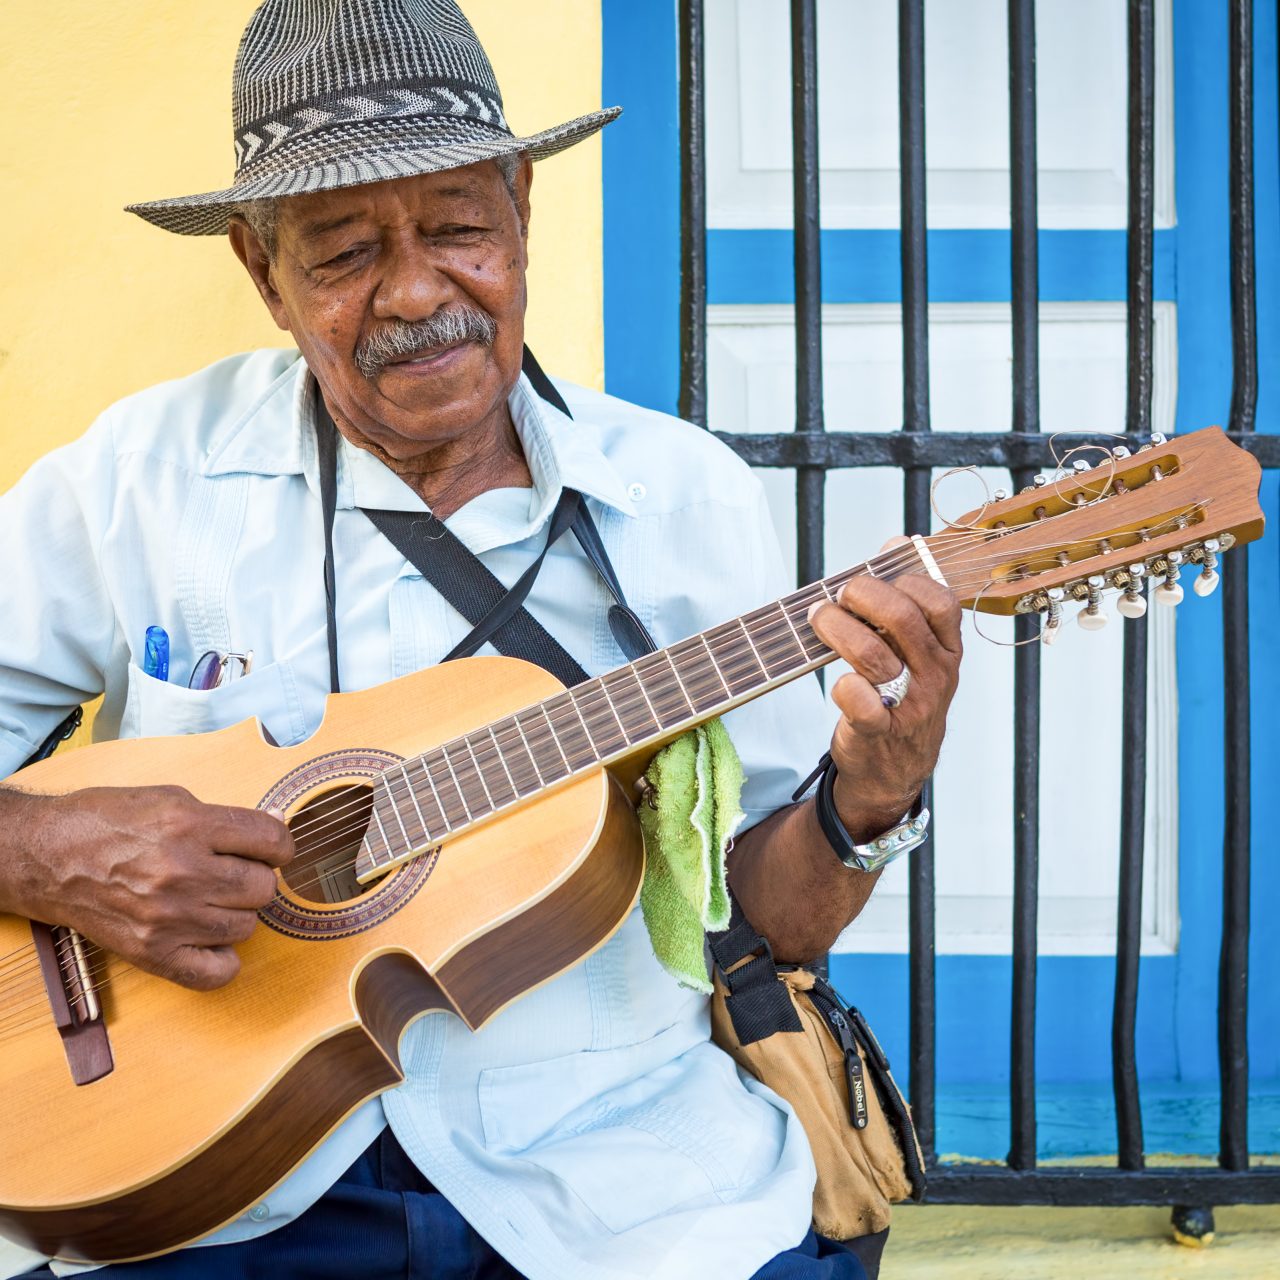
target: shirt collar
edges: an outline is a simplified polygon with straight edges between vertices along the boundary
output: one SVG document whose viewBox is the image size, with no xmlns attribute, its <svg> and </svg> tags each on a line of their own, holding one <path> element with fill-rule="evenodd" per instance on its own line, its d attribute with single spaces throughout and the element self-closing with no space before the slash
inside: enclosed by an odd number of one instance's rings
<svg viewBox="0 0 1280 1280">
<path fill-rule="evenodd" d="M 547 522 L 564 488 L 573 488 L 626 515 L 638 514 L 619 475 L 592 438 L 592 433 L 539 396 L 522 373 L 509 399 L 513 421 L 530 469 L 532 481 L 526 537 Z M 312 414 L 316 384 L 301 357 L 261 394 L 210 449 L 204 467 L 205 476 L 246 473 L 265 475 L 304 475 L 315 492 L 319 490 Z M 338 506 L 379 506 L 390 509 L 422 509 L 423 504 L 395 475 L 372 455 L 340 439 Z"/>
</svg>

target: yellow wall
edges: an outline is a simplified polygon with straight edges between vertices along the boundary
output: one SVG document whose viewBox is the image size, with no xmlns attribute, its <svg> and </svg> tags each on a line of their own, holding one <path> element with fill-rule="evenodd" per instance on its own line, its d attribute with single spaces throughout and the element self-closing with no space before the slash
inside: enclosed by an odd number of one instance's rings
<svg viewBox="0 0 1280 1280">
<path fill-rule="evenodd" d="M 220 188 L 232 179 L 229 79 L 238 38 L 256 0 L 133 0 L 128 5 L 95 0 L 50 5 L 47 0 L 5 0 L 0 8 L 0 227 L 0 492 L 7 488 L 38 455 L 80 434 L 107 403 L 156 381 L 185 374 L 231 352 L 288 342 L 273 326 L 224 239 L 171 236 L 121 211 L 127 202 Z M 600 142 L 594 139 L 536 166 L 531 244 L 529 340 L 547 367 L 589 385 L 603 385 Z M 531 133 L 600 105 L 600 0 L 461 0 L 495 66 L 513 129 Z"/>
</svg>

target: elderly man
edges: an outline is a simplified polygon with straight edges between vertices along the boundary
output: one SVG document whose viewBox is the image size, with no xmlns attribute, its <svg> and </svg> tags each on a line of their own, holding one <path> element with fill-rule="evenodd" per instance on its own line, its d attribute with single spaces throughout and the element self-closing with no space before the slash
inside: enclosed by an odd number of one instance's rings
<svg viewBox="0 0 1280 1280">
<path fill-rule="evenodd" d="M 583 494 L 632 607 L 665 644 L 780 595 L 786 587 L 761 490 L 749 471 L 705 432 L 599 394 L 522 374 L 532 162 L 592 134 L 618 113 L 604 110 L 528 138 L 511 135 L 488 60 L 452 0 L 266 0 L 246 28 L 234 75 L 237 175 L 229 190 L 133 207 L 142 217 L 179 234 L 224 234 L 295 351 L 250 353 L 115 405 L 80 441 L 43 459 L 0 504 L 0 537 L 12 570 L 0 591 L 0 777 L 15 770 L 71 706 L 102 693 L 98 737 L 208 731 L 256 715 L 281 745 L 313 733 L 331 688 L 361 689 L 443 659 L 470 627 L 364 512 L 410 512 L 441 522 L 506 585 L 545 550 L 549 519 L 565 489 Z M 795 1118 L 708 1041 L 707 1000 L 682 988 L 657 964 L 637 913 L 604 948 L 472 1033 L 447 1016 L 417 1022 L 403 1044 L 406 1084 L 355 1112 L 264 1202 L 195 1248 L 109 1270 L 121 1276 L 648 1277 L 862 1277 L 857 1256 L 809 1230 L 814 1164 Z M 845 865 L 848 848 L 900 823 L 936 760 L 959 663 L 958 611 L 948 592 L 923 575 L 888 583 L 864 576 L 811 615 L 813 630 L 854 668 L 832 688 L 841 716 L 832 735 L 814 682 L 801 681 L 737 710 L 728 720 L 746 767 L 748 823 L 729 862 L 734 895 L 781 959 L 820 954 L 860 910 L 876 877 Z M 0 911 L 66 924 L 145 970 L 204 990 L 235 980 L 237 955 L 293 852 L 289 831 L 273 814 L 206 805 L 187 792 L 157 788 L 39 798 L 0 788 Z M 590 674 L 624 661 L 604 620 L 611 601 L 596 570 L 569 538 L 550 547 L 526 606 Z M 823 803 L 788 799 L 828 739 L 834 772 Z M 165 629 L 170 679 L 146 653 L 149 627 Z"/>
</svg>

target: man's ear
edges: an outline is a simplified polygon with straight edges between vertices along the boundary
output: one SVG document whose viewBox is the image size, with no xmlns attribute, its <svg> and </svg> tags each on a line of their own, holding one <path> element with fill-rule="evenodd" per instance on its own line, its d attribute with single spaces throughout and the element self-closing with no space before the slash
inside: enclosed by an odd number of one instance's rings
<svg viewBox="0 0 1280 1280">
<path fill-rule="evenodd" d="M 233 216 L 229 225 L 228 235 L 233 250 L 250 276 L 279 328 L 290 332 L 290 325 L 282 300 L 273 280 L 273 264 L 259 238 L 244 219 Z"/>
<path fill-rule="evenodd" d="M 533 163 L 527 153 L 520 156 L 521 164 L 516 181 L 516 203 L 522 234 L 527 238 L 530 218 L 530 201 L 529 196 L 533 174 Z"/>
</svg>

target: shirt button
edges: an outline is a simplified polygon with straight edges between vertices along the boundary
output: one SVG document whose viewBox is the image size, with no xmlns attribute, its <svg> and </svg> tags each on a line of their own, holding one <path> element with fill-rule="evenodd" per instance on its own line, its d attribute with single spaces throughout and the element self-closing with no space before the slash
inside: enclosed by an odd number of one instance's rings
<svg viewBox="0 0 1280 1280">
<path fill-rule="evenodd" d="M 268 1218 L 270 1213 L 270 1209 L 268 1203 L 262 1203 L 257 1205 L 250 1211 L 249 1216 L 254 1222 L 261 1222 Z"/>
<path fill-rule="evenodd" d="M 639 482 L 633 482 L 628 486 L 627 493 L 629 498 L 634 501 L 642 501 L 647 495 L 647 489 L 645 485 Z"/>
</svg>

